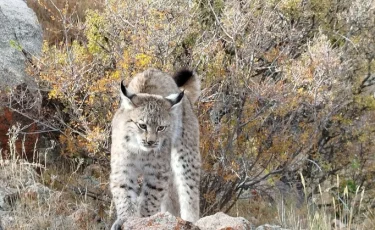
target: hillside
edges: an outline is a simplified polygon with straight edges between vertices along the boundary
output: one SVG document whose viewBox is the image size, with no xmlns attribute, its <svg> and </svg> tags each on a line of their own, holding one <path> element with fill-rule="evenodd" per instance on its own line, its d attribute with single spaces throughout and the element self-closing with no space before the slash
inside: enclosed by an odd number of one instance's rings
<svg viewBox="0 0 375 230">
<path fill-rule="evenodd" d="M 35 91 L 20 86 L 7 88 L 0 93 L 2 105 L 0 121 L 9 122 L 10 129 L 2 142 L 1 181 L 0 194 L 6 201 L 0 201 L 0 224 L 6 229 L 108 229 L 114 219 L 113 206 L 108 186 L 109 172 L 110 123 L 119 103 L 119 83 L 150 67 L 157 68 L 169 73 L 187 67 L 195 71 L 201 80 L 202 93 L 194 107 L 200 123 L 200 149 L 203 162 L 202 170 L 200 208 L 202 217 L 221 212 L 244 217 L 254 225 L 273 224 L 289 229 L 373 229 L 375 225 L 374 205 L 375 97 L 375 0 L 308 1 L 296 0 L 210 0 L 206 1 L 130 0 L 89 1 L 27 0 L 28 6 L 34 10 L 43 29 L 44 41 L 41 53 L 27 56 L 27 73 L 38 87 Z M 18 126 L 16 117 L 20 115 L 24 117 Z"/>
</svg>

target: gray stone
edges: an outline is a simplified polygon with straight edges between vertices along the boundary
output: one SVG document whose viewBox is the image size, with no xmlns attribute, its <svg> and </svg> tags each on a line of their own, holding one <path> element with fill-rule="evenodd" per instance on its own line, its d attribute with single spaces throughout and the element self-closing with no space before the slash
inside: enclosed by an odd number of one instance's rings
<svg viewBox="0 0 375 230">
<path fill-rule="evenodd" d="M 0 211 L 7 211 L 11 210 L 12 204 L 18 199 L 19 195 L 18 190 L 14 188 L 12 188 L 0 186 Z"/>
<path fill-rule="evenodd" d="M 37 182 L 38 175 L 37 174 L 31 165 L 24 161 L 20 161 L 16 163 L 9 161 L 5 161 L 0 159 L 0 211 L 10 211 L 12 207 L 19 197 L 25 192 L 33 192 L 40 196 L 44 196 L 48 189 L 44 186 Z"/>
<path fill-rule="evenodd" d="M 52 193 L 50 189 L 40 183 L 38 174 L 33 168 L 38 165 L 22 160 L 13 161 L 9 160 L 2 160 L 0 157 L 0 226 L 6 229 L 17 229 L 13 227 L 22 217 L 15 216 L 18 208 L 22 208 L 19 204 L 19 198 L 27 198 L 33 200 L 38 200 L 38 204 L 40 205 L 48 201 Z M 26 226 L 25 229 L 35 229 Z M 39 230 L 43 228 L 35 228 Z"/>
<path fill-rule="evenodd" d="M 252 225 L 249 221 L 242 217 L 232 217 L 221 212 L 220 212 L 213 215 L 204 217 L 198 220 L 195 224 L 197 226 L 201 229 L 204 230 L 215 230 L 226 229 L 228 228 L 234 230 L 249 230 L 253 229 Z"/>
<path fill-rule="evenodd" d="M 199 230 L 199 228 L 190 222 L 185 221 L 180 218 L 174 216 L 167 212 L 165 213 L 158 213 L 152 216 L 145 218 L 131 218 L 124 223 L 122 227 L 122 229 L 127 230 L 172 230 L 176 229 L 185 230 Z"/>
<path fill-rule="evenodd" d="M 40 203 L 45 203 L 50 198 L 53 191 L 51 190 L 47 187 L 40 183 L 36 182 L 32 184 L 31 184 L 21 191 L 21 195 L 26 196 L 37 198 Z"/>
<path fill-rule="evenodd" d="M 220 212 L 213 215 L 204 217 L 199 220 L 194 224 L 190 222 L 185 221 L 178 217 L 176 217 L 167 212 L 165 213 L 158 213 L 150 217 L 144 218 L 130 218 L 123 224 L 122 228 L 128 230 L 146 230 L 150 229 L 155 230 L 167 230 L 178 229 L 185 230 L 220 230 L 224 229 L 239 230 L 249 230 L 254 229 L 249 221 L 242 217 L 232 217 Z"/>
<path fill-rule="evenodd" d="M 1 226 L 0 230 L 5 229 L 10 229 L 8 228 L 6 227 L 12 225 L 15 221 L 15 217 L 11 215 L 9 211 L 0 211 L 0 228 Z"/>
<path fill-rule="evenodd" d="M 254 230 L 287 230 L 289 229 L 281 228 L 283 227 L 276 225 L 272 225 L 266 224 L 264 225 L 259 226 Z"/>
<path fill-rule="evenodd" d="M 0 3 L 0 89 L 9 86 L 14 86 L 23 83 L 28 83 L 32 82 L 27 77 L 25 70 L 25 63 L 26 59 L 24 53 L 23 55 L 22 50 L 32 55 L 36 55 L 40 54 L 43 41 L 42 30 L 35 14 L 27 5 L 24 0 L 1 0 Z"/>
</svg>

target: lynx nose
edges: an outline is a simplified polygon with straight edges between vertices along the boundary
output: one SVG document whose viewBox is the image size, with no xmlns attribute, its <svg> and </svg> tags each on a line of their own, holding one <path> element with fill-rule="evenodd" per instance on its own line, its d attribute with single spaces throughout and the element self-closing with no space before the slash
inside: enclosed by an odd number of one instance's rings
<svg viewBox="0 0 375 230">
<path fill-rule="evenodd" d="M 150 147 L 151 146 L 156 143 L 155 142 L 155 141 L 147 141 L 147 143 Z"/>
</svg>

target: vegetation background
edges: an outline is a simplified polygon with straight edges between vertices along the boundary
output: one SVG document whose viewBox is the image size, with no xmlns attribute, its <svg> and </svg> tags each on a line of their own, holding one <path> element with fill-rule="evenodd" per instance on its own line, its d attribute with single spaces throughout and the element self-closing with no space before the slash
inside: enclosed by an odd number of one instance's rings
<svg viewBox="0 0 375 230">
<path fill-rule="evenodd" d="M 28 0 L 28 5 L 34 9 L 44 30 L 45 42 L 41 56 L 32 59 L 28 72 L 39 83 L 42 106 L 34 106 L 31 93 L 15 90 L 9 93 L 9 109 L 24 114 L 36 124 L 39 132 L 55 142 L 53 150 L 59 154 L 59 162 L 50 165 L 46 163 L 39 176 L 45 186 L 63 192 L 75 206 L 60 213 L 50 211 L 50 216 L 68 216 L 82 203 L 94 213 L 99 213 L 97 226 L 108 226 L 112 217 L 108 189 L 110 122 L 118 104 L 118 86 L 121 79 L 127 79 L 149 67 L 154 67 L 170 73 L 184 67 L 190 67 L 200 76 L 203 90 L 196 109 L 200 123 L 203 170 L 201 189 L 201 212 L 203 216 L 222 211 L 246 217 L 257 224 L 270 222 L 294 229 L 339 229 L 336 220 L 353 229 L 374 229 L 375 123 L 375 2 L 371 0 L 188 0 L 125 0 L 79 0 Z M 89 175 L 99 183 L 93 187 L 82 182 L 82 176 L 87 170 L 96 172 Z M 22 200 L 31 211 L 42 207 Z M 43 222 L 44 226 L 52 226 L 53 218 Z M 81 229 L 88 228 L 90 218 Z"/>
</svg>

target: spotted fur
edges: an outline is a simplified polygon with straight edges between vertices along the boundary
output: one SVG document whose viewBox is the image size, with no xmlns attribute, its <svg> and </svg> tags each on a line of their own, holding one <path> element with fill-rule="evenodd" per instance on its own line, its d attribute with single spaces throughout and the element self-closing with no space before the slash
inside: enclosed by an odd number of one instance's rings
<svg viewBox="0 0 375 230">
<path fill-rule="evenodd" d="M 199 128 L 198 121 L 192 109 L 192 105 L 198 97 L 200 90 L 199 82 L 195 75 L 189 71 L 179 72 L 172 77 L 158 70 L 150 69 L 135 76 L 126 88 L 121 82 L 121 104 L 112 121 L 112 137 L 110 186 L 117 212 L 117 219 L 111 229 L 120 229 L 123 222 L 129 217 L 133 216 L 144 217 L 149 216 L 161 211 L 167 211 L 188 221 L 195 222 L 199 217 L 199 188 L 201 160 L 199 150 Z M 138 183 L 142 177 L 142 183 Z"/>
</svg>

